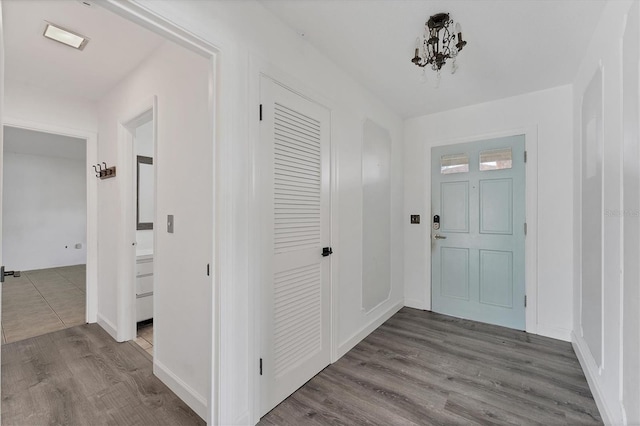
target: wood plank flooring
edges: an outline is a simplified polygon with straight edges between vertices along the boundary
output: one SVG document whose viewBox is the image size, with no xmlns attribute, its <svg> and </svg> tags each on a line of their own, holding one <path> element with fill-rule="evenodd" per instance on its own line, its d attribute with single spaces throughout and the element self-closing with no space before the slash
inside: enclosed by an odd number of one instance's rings
<svg viewBox="0 0 640 426">
<path fill-rule="evenodd" d="M 2 287 L 2 343 L 17 341 L 85 323 L 86 317 L 85 311 L 86 299 L 86 265 L 81 265 L 68 266 L 29 271 L 23 271 L 19 277 L 8 276 Z"/>
<path fill-rule="evenodd" d="M 152 374 L 152 363 L 149 354 L 133 342 L 117 343 L 97 324 L 88 324 L 62 330 L 2 346 L 2 425 L 205 425 L 204 421 Z"/>
<path fill-rule="evenodd" d="M 501 327 L 478 323 L 409 308 L 404 308 L 342 358 L 328 367 L 262 418 L 260 425 L 384 425 L 517 424 L 570 425 L 603 424 L 583 373 L 570 344 Z"/>
</svg>

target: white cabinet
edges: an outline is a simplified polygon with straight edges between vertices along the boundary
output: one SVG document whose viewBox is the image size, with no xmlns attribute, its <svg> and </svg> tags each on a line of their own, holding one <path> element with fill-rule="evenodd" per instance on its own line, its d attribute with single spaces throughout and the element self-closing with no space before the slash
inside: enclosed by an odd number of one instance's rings
<svg viewBox="0 0 640 426">
<path fill-rule="evenodd" d="M 136 322 L 147 320 L 153 318 L 153 255 L 139 255 L 136 259 Z"/>
</svg>

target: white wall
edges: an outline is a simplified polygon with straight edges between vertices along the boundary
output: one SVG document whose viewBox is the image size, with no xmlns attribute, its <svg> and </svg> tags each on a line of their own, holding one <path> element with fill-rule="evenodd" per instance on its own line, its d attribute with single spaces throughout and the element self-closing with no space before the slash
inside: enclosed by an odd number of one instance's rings
<svg viewBox="0 0 640 426">
<path fill-rule="evenodd" d="M 40 127 L 41 126 L 54 128 L 63 131 L 77 131 L 81 133 L 93 133 L 97 131 L 97 109 L 94 103 L 78 99 L 72 93 L 65 97 L 50 92 L 44 89 L 26 85 L 13 80 L 6 80 L 4 98 L 4 120 L 11 125 L 17 123 L 19 128 L 23 125 L 28 128 L 32 126 Z M 81 222 L 85 227 L 81 235 L 75 232 L 73 235 L 84 236 L 78 242 L 82 242 L 83 246 L 81 250 L 66 249 L 63 258 L 69 259 L 64 261 L 60 259 L 53 263 L 60 262 L 87 263 L 86 226 L 86 218 L 87 200 L 86 196 L 87 184 L 87 176 L 92 176 L 85 166 L 87 162 L 93 164 L 95 159 L 86 160 L 86 152 L 82 152 L 82 170 L 84 174 L 82 178 L 82 193 L 85 198 L 83 204 L 85 210 L 82 217 Z M 47 162 L 51 168 L 51 163 L 63 160 L 50 158 Z M 49 185 L 53 179 L 42 180 L 44 185 Z M 58 171 L 56 171 L 44 176 L 55 177 Z M 74 162 L 74 173 L 77 173 L 78 163 Z M 51 262 L 38 262 L 38 265 L 44 265 Z M 5 256 L 9 255 L 5 251 Z"/>
<path fill-rule="evenodd" d="M 167 41 L 105 97 L 99 103 L 99 141 L 98 158 L 109 165 L 118 164 L 118 177 L 99 182 L 98 191 L 100 208 L 98 231 L 100 284 L 99 289 L 98 322 L 119 339 L 127 338 L 133 324 L 116 310 L 120 302 L 125 312 L 130 306 L 131 298 L 126 295 L 119 296 L 118 283 L 128 282 L 133 276 L 135 231 L 134 150 L 131 140 L 123 139 L 123 125 L 145 111 L 157 98 L 157 143 L 154 161 L 156 172 L 156 223 L 163 223 L 168 214 L 175 215 L 175 233 L 169 234 L 164 226 L 155 228 L 154 277 L 154 372 L 202 417 L 207 418 L 206 412 L 211 364 L 211 332 L 210 328 L 211 278 L 206 275 L 206 266 L 212 259 L 212 213 L 213 179 L 211 164 L 213 156 L 210 132 L 208 95 L 210 64 L 208 60 Z"/>
<path fill-rule="evenodd" d="M 258 355 L 254 346 L 254 327 L 251 304 L 258 283 L 250 280 L 251 260 L 248 256 L 252 242 L 249 227 L 252 211 L 249 196 L 251 185 L 250 148 L 258 133 L 258 94 L 259 70 L 265 70 L 284 83 L 316 99 L 331 109 L 334 185 L 332 243 L 335 253 L 332 257 L 333 280 L 338 293 L 334 295 L 337 311 L 334 333 L 336 356 L 344 353 L 403 304 L 403 221 L 402 120 L 360 86 L 358 82 L 342 71 L 255 1 L 229 2 L 182 1 L 178 2 L 140 1 L 143 5 L 217 46 L 221 50 L 219 83 L 220 95 L 218 131 L 221 139 L 218 154 L 223 160 L 219 165 L 219 198 L 223 202 L 216 207 L 219 224 L 218 244 L 221 303 L 220 388 L 220 424 L 244 424 L 256 421 L 252 395 L 257 376 Z M 367 117 L 388 130 L 392 138 L 391 179 L 391 274 L 392 288 L 389 300 L 367 314 L 361 310 L 362 262 L 362 147 L 363 125 Z"/>
<path fill-rule="evenodd" d="M 86 260 L 86 183 L 85 160 L 9 152 L 4 152 L 3 239 L 4 264 L 10 269 L 22 271 L 80 264 L 84 264 Z M 80 146 L 80 153 L 84 158 L 84 146 Z M 82 245 L 79 249 L 74 248 L 77 243 Z M 9 140 L 5 137 L 5 147 Z"/>
<path fill-rule="evenodd" d="M 597 68 L 601 64 L 603 75 L 603 130 L 604 150 L 599 154 L 603 165 L 602 222 L 602 245 L 594 246 L 576 237 L 574 241 L 574 330 L 572 340 L 601 413 L 608 424 L 639 424 L 640 389 L 640 359 L 638 343 L 640 318 L 637 281 L 623 280 L 627 272 L 631 277 L 634 271 L 625 269 L 624 256 L 630 256 L 636 266 L 640 257 L 638 250 L 640 235 L 629 230 L 637 229 L 638 214 L 626 209 L 634 207 L 630 203 L 637 195 L 625 200 L 622 192 L 623 184 L 624 157 L 629 155 L 623 143 L 623 125 L 638 126 L 638 115 L 623 121 L 623 102 L 625 93 L 637 102 L 638 91 L 623 86 L 623 73 L 622 40 L 625 28 L 626 15 L 635 1 L 608 2 L 574 82 L 573 104 L 574 142 L 574 179 L 576 183 L 573 194 L 575 222 L 574 235 L 578 236 L 581 231 L 582 179 L 582 98 Z M 581 272 L 581 259 L 591 253 L 603 258 L 602 287 L 602 320 L 599 325 L 584 320 L 589 317 L 589 299 L 583 299 Z M 598 334 L 598 330 L 584 329 L 588 327 L 601 327 L 601 362 L 599 366 L 584 338 L 585 333 Z M 630 175 L 625 172 L 625 178 L 632 177 L 637 180 L 640 158 L 635 157 L 635 166 Z M 637 51 L 639 42 L 637 32 L 626 47 Z M 636 127 L 634 140 L 627 143 L 638 145 Z M 633 80 L 638 78 L 636 57 L 635 70 Z M 634 12 L 637 26 L 638 10 L 637 3 Z M 635 248 L 635 253 L 623 252 Z"/>
<path fill-rule="evenodd" d="M 21 84 L 10 80 L 4 81 L 5 91 L 3 115 L 3 123 L 15 127 L 43 131 L 57 134 L 78 137 L 86 140 L 87 151 L 86 160 L 88 165 L 93 164 L 97 163 L 97 109 L 95 103 L 81 100 L 75 96 L 79 94 L 69 93 L 67 97 L 51 93 L 46 90 Z M 87 178 L 87 253 L 86 259 L 87 271 L 87 318 L 90 323 L 96 321 L 98 275 L 97 270 L 97 213 L 98 209 L 97 196 L 97 179 L 88 166 L 84 168 Z"/>
<path fill-rule="evenodd" d="M 60 127 L 95 132 L 97 128 L 97 109 L 95 103 L 77 99 L 74 94 L 64 97 L 33 86 L 28 86 L 12 80 L 7 80 L 5 84 L 4 117 Z"/>
<path fill-rule="evenodd" d="M 431 309 L 431 255 L 430 232 L 431 199 L 430 168 L 431 147 L 472 140 L 481 140 L 493 135 L 506 133 L 522 134 L 529 129 L 537 129 L 537 163 L 538 167 L 537 196 L 537 225 L 528 216 L 529 230 L 538 229 L 537 235 L 529 234 L 527 238 L 537 238 L 537 307 L 529 305 L 528 310 L 534 309 L 534 325 L 528 331 L 569 341 L 572 328 L 572 245 L 573 231 L 572 208 L 572 165 L 571 86 L 563 86 L 551 89 L 407 120 L 405 124 L 405 206 L 404 210 L 405 254 L 405 305 L 423 309 Z M 419 225 L 409 223 L 410 214 L 421 214 L 422 220 Z M 533 141 L 527 140 L 527 149 L 531 151 Z M 528 186 L 537 184 L 528 180 Z"/>
</svg>

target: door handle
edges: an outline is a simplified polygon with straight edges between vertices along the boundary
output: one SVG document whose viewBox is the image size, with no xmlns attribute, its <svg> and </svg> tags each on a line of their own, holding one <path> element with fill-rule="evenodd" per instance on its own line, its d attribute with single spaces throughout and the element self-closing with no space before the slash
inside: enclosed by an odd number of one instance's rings
<svg viewBox="0 0 640 426">
<path fill-rule="evenodd" d="M 445 236 L 441 236 L 443 235 L 436 234 L 434 237 L 434 239 L 438 240 L 442 239 L 446 239 L 447 237 Z"/>
</svg>

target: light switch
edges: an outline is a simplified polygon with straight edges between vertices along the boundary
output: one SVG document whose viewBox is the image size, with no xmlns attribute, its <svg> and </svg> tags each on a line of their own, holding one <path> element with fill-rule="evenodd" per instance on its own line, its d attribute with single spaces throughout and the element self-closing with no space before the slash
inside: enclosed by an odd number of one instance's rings
<svg viewBox="0 0 640 426">
<path fill-rule="evenodd" d="M 170 233 L 174 233 L 174 215 L 168 215 L 167 224 L 167 232 Z"/>
</svg>

